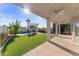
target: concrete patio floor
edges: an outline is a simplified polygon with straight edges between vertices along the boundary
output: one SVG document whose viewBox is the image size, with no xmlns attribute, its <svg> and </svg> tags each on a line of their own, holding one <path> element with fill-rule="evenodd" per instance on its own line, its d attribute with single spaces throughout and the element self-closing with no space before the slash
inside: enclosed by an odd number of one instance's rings
<svg viewBox="0 0 79 59">
<path fill-rule="evenodd" d="M 52 38 L 51 41 L 43 43 L 43 44 L 28 52 L 23 55 L 24 56 L 79 56 L 79 45 L 75 42 L 73 42 L 70 38 L 66 38 L 61 36 L 56 36 Z"/>
</svg>

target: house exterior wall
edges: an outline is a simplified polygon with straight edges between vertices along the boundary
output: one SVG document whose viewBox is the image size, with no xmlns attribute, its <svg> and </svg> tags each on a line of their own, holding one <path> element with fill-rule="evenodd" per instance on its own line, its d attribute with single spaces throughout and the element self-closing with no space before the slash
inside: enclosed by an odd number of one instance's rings
<svg viewBox="0 0 79 59">
<path fill-rule="evenodd" d="M 75 34 L 79 32 L 76 32 L 76 28 L 75 24 L 77 23 L 74 22 L 72 22 L 67 24 L 70 24 L 71 30 L 70 28 L 71 34 L 71 38 L 73 42 L 79 43 L 79 36 L 75 36 L 77 35 Z M 50 40 L 52 35 L 51 33 L 52 29 L 51 31 L 51 25 L 50 25 L 52 21 L 49 21 L 48 19 L 47 23 L 47 27 L 48 31 L 47 29 L 48 33 L 47 31 L 48 37 L 49 41 Z M 61 35 L 61 33 L 57 33 L 60 31 L 57 30 L 61 30 L 61 29 L 57 27 L 61 25 L 59 24 L 58 24 L 54 27 L 56 28 L 55 31 L 57 35 Z M 66 35 L 66 37 L 67 37 L 67 36 Z"/>
</svg>

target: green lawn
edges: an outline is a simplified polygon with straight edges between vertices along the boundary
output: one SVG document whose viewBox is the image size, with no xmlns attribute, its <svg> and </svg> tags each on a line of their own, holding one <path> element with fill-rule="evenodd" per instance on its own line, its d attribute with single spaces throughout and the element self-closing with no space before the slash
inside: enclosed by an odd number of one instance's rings
<svg viewBox="0 0 79 59">
<path fill-rule="evenodd" d="M 45 42 L 46 40 L 47 42 L 47 36 L 43 34 L 39 35 L 41 34 L 33 36 L 30 37 L 26 36 L 15 37 L 17 38 L 13 39 L 13 41 L 10 41 L 5 50 L 4 55 L 5 56 L 18 56 L 22 55 L 27 52 L 31 50 L 41 44 Z"/>
</svg>

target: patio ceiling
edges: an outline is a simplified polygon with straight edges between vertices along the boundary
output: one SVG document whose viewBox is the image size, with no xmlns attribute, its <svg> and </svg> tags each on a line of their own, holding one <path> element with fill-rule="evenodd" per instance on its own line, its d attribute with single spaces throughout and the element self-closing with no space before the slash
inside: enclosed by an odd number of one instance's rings
<svg viewBox="0 0 79 59">
<path fill-rule="evenodd" d="M 55 22 L 58 23 L 70 23 L 71 21 L 78 20 L 79 22 L 78 18 L 79 20 L 79 4 L 77 3 L 33 3 L 29 4 L 23 3 L 25 4 L 20 3 L 22 4 L 18 3 L 20 4 L 15 4 L 23 8 L 29 8 L 31 12 L 32 12 L 44 18 L 48 19 L 49 18 Z"/>
</svg>

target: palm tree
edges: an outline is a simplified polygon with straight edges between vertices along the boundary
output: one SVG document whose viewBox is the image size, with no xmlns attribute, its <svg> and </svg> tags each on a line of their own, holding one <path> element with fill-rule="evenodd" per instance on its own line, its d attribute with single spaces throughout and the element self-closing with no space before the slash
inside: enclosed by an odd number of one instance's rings
<svg viewBox="0 0 79 59">
<path fill-rule="evenodd" d="M 14 34 L 15 37 L 18 32 L 20 25 L 21 22 L 17 20 L 15 22 L 9 23 L 9 32 L 13 34 Z"/>
</svg>

